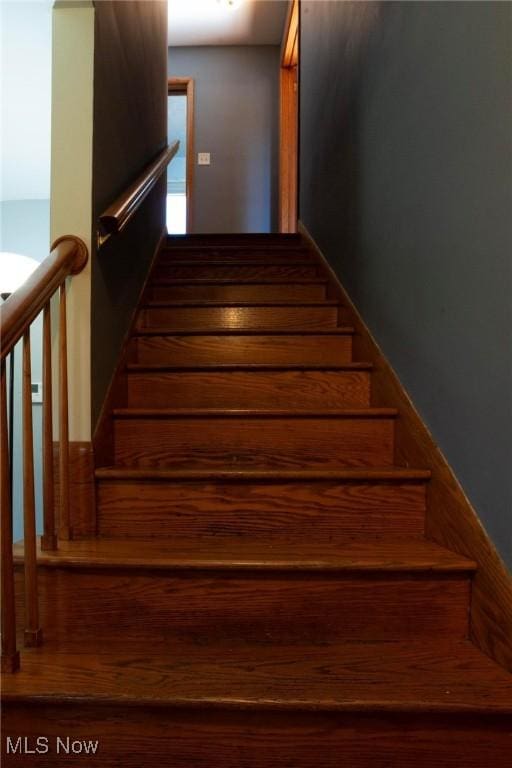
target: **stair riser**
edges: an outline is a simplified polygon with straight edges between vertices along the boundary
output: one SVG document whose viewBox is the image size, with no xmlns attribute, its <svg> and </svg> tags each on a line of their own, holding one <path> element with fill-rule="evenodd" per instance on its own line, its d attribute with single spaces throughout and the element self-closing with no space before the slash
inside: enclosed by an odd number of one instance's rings
<svg viewBox="0 0 512 768">
<path fill-rule="evenodd" d="M 207 330 L 213 328 L 238 329 L 284 328 L 293 329 L 314 329 L 335 328 L 338 324 L 338 306 L 299 306 L 288 307 L 266 306 L 252 307 L 235 306 L 233 307 L 151 307 L 140 310 L 137 324 L 139 328 L 167 328 L 171 329 Z M 340 321 L 344 314 L 340 311 Z"/>
<path fill-rule="evenodd" d="M 315 255 L 309 250 L 288 247 L 286 248 L 252 248 L 248 246 L 220 248 L 212 247 L 207 249 L 201 248 L 187 248 L 183 249 L 177 248 L 163 250 L 159 258 L 158 264 L 170 264 L 176 260 L 196 260 L 200 262 L 205 262 L 212 259 L 220 259 L 226 261 L 241 262 L 245 260 L 258 261 L 264 263 L 287 260 L 294 261 L 316 261 Z"/>
<path fill-rule="evenodd" d="M 152 285 L 147 293 L 150 301 L 168 301 L 181 300 L 242 302 L 252 301 L 319 300 L 326 298 L 326 289 L 324 284 L 291 284 L 229 285 L 203 285 L 194 283 L 187 285 Z"/>
<path fill-rule="evenodd" d="M 186 237 L 169 235 L 164 244 L 164 249 L 184 248 L 202 248 L 221 247 L 225 248 L 242 247 L 250 247 L 266 249 L 270 247 L 283 248 L 297 248 L 304 247 L 304 241 L 298 233 L 239 233 L 233 234 L 217 233 L 204 235 L 200 234 L 187 234 Z"/>
<path fill-rule="evenodd" d="M 116 419 L 114 428 L 115 462 L 125 465 L 190 467 L 240 467 L 309 468 L 368 467 L 383 467 L 393 465 L 394 420 L 389 418 L 301 418 L 206 418 Z"/>
<path fill-rule="evenodd" d="M 110 654 L 116 646 L 125 651 L 138 648 L 165 649 L 178 639 L 190 642 L 248 641 L 252 643 L 311 642 L 377 642 L 449 638 L 462 640 L 468 633 L 469 579 L 463 574 L 444 575 L 428 574 L 326 574 L 301 571 L 250 573 L 241 570 L 219 571 L 138 571 L 128 567 L 119 572 L 98 568 L 92 570 L 39 568 L 40 609 L 47 642 L 63 651 L 108 647 Z M 18 613 L 21 632 L 23 613 L 21 609 Z M 18 591 L 24 577 L 18 572 Z"/>
<path fill-rule="evenodd" d="M 510 761 L 510 723 L 503 717 L 484 718 L 474 715 L 465 716 L 369 713 L 262 712 L 224 711 L 205 707 L 194 710 L 171 708 L 126 707 L 103 704 L 99 706 L 66 702 L 62 704 L 27 705 L 7 704 L 4 709 L 4 733 L 15 738 L 28 736 L 32 746 L 39 735 L 48 738 L 53 751 L 46 755 L 31 755 L 26 758 L 32 768 L 67 768 L 72 758 L 55 752 L 57 737 L 86 742 L 100 740 L 99 751 L 95 756 L 73 755 L 73 762 L 92 768 L 153 768 L 157 766 L 177 768 L 270 768 L 341 768 L 456 768 L 506 767 Z M 5 757 L 5 768 L 20 768 L 23 759 L 18 754 Z"/>
<path fill-rule="evenodd" d="M 259 363 L 275 364 L 332 365 L 350 362 L 352 358 L 352 335 L 340 336 L 301 336 L 297 335 L 283 336 L 248 335 L 198 336 L 155 336 L 139 337 L 132 341 L 133 361 L 145 364 L 201 365 L 206 364 L 236 364 Z"/>
<path fill-rule="evenodd" d="M 174 483 L 158 481 L 104 481 L 97 485 L 98 535 L 111 538 L 184 537 L 202 536 L 287 537 L 310 541 L 330 541 L 349 536 L 420 536 L 424 530 L 425 498 L 426 485 L 422 483 L 337 483 L 333 482 L 245 483 L 224 482 L 210 483 Z"/>
<path fill-rule="evenodd" d="M 194 263 L 169 266 L 157 266 L 152 276 L 152 280 L 180 278 L 195 279 L 243 279 L 272 279 L 315 278 L 319 277 L 318 268 L 314 264 L 288 265 L 284 264 L 262 265 L 257 266 L 234 264 L 213 264 Z"/>
<path fill-rule="evenodd" d="M 128 407 L 146 407 L 149 391 L 153 408 L 226 408 L 231 409 L 272 408 L 296 408 L 300 410 L 311 408 L 356 408 L 370 406 L 370 373 L 362 371 L 353 372 L 337 371 L 324 372 L 318 371 L 288 371 L 260 372 L 235 371 L 223 372 L 131 373 L 128 377 Z"/>
</svg>

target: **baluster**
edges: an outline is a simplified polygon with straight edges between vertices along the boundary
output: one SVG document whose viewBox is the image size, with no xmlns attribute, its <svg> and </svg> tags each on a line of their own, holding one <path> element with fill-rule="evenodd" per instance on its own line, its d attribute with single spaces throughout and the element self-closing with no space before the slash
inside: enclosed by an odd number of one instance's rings
<svg viewBox="0 0 512 768">
<path fill-rule="evenodd" d="M 51 331 L 51 307 L 49 301 L 45 306 L 43 312 L 43 440 L 43 507 L 44 531 L 41 541 L 41 550 L 57 550 L 57 539 L 55 527 L 54 484 L 53 439 L 52 385 Z"/>
<path fill-rule="evenodd" d="M 59 394 L 60 402 L 59 425 L 60 429 L 59 466 L 60 499 L 59 512 L 59 539 L 69 540 L 73 537 L 70 525 L 69 492 L 69 436 L 68 413 L 68 389 L 67 366 L 67 333 L 66 300 L 66 286 L 64 281 L 60 288 L 59 344 L 60 358 L 60 379 Z"/>
<path fill-rule="evenodd" d="M 13 560 L 12 517 L 9 455 L 6 372 L 5 361 L 2 359 L 0 377 L 0 451 L 1 455 L 0 474 L 1 498 L 1 587 L 1 621 L 2 627 L 1 668 L 2 672 L 15 672 L 19 667 L 19 653 L 16 646 L 16 623 Z"/>
<path fill-rule="evenodd" d="M 39 625 L 38 596 L 37 583 L 37 552 L 34 474 L 32 407 L 31 355 L 30 342 L 30 328 L 23 334 L 23 476 L 24 547 L 25 597 L 25 646 L 38 646 L 42 641 L 42 631 Z"/>
</svg>

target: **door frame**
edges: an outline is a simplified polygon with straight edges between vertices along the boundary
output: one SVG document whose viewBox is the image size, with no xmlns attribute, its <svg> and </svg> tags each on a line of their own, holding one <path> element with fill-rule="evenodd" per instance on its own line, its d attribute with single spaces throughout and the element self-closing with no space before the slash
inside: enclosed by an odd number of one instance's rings
<svg viewBox="0 0 512 768">
<path fill-rule="evenodd" d="M 290 0 L 283 36 L 281 48 L 280 92 L 279 153 L 279 231 L 283 233 L 293 233 L 297 232 L 298 206 L 298 140 L 299 126 L 298 103 L 299 32 L 299 0 Z"/>
<path fill-rule="evenodd" d="M 195 156 L 194 151 L 194 79 L 187 77 L 176 77 L 172 78 L 168 78 L 168 94 L 182 94 L 187 96 L 187 124 L 186 128 L 187 140 L 186 167 L 186 203 L 187 207 L 186 220 L 186 231 L 188 235 L 192 232 L 193 214 L 193 203 L 194 161 Z"/>
</svg>

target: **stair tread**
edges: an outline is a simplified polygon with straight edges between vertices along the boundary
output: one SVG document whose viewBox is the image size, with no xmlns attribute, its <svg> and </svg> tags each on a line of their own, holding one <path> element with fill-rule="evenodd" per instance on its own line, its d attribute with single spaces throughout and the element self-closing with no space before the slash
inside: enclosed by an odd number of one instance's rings
<svg viewBox="0 0 512 768">
<path fill-rule="evenodd" d="M 188 470 L 163 468 L 145 468 L 117 466 L 97 468 L 95 474 L 97 479 L 140 480 L 184 480 L 201 481 L 214 480 L 229 481 L 246 480 L 250 482 L 256 482 L 264 480 L 291 481 L 303 480 L 310 481 L 389 481 L 425 481 L 430 479 L 431 471 L 427 469 L 415 469 L 399 467 L 383 468 L 357 469 L 345 468 L 334 470 L 283 470 L 227 469 L 223 470 L 195 469 Z"/>
<path fill-rule="evenodd" d="M 178 409 L 166 408 L 117 408 L 112 411 L 114 417 L 121 418 L 301 418 L 325 418 L 330 419 L 335 418 L 339 419 L 350 418 L 396 418 L 399 410 L 392 408 L 325 409 L 309 409 L 305 410 L 289 409 L 218 409 L 212 408 L 192 409 L 182 408 Z"/>
<path fill-rule="evenodd" d="M 187 258 L 182 257 L 163 260 L 158 260 L 155 265 L 156 271 L 159 267 L 178 266 L 215 266 L 252 266 L 256 267 L 275 266 L 300 267 L 307 267 L 316 266 L 316 261 L 310 258 L 306 259 L 287 256 L 288 257 L 282 257 L 271 255 L 266 258 L 262 256 L 246 258 L 242 257 L 237 261 L 229 258 L 224 258 L 212 257 L 208 255 L 203 262 L 197 258 Z"/>
<path fill-rule="evenodd" d="M 468 641 L 439 642 L 312 645 L 262 645 L 238 644 L 227 642 L 212 645 L 174 644 L 167 655 L 151 653 L 146 647 L 137 653 L 54 653 L 49 646 L 26 651 L 22 670 L 3 679 L 3 701 L 74 702 L 98 701 L 137 705 L 266 710 L 364 712 L 512 713 L 512 695 L 511 676 Z"/>
<path fill-rule="evenodd" d="M 59 542 L 59 551 L 38 551 L 38 563 L 48 566 L 79 566 L 119 568 L 129 567 L 154 569 L 161 568 L 196 570 L 212 569 L 277 570 L 295 571 L 300 570 L 348 572 L 363 571 L 392 572 L 472 572 L 476 567 L 474 562 L 454 552 L 422 538 L 360 538 L 348 539 L 334 543 L 299 542 L 285 539 L 249 540 L 238 537 L 209 537 L 189 539 L 182 537 L 164 541 L 156 540 L 120 540 L 100 539 Z M 16 562 L 23 562 L 23 542 L 18 542 L 14 549 Z"/>
<path fill-rule="evenodd" d="M 233 301 L 221 300 L 176 299 L 178 300 L 154 301 L 146 302 L 140 305 L 140 309 L 155 308 L 223 308 L 221 307 L 233 308 L 242 307 L 247 308 L 270 307 L 331 307 L 340 306 L 339 300 L 321 299 L 316 300 L 304 299 L 276 300 L 257 300 L 249 301 L 237 300 Z"/>
<path fill-rule="evenodd" d="M 348 362 L 337 364 L 314 363 L 310 364 L 297 363 L 220 363 L 213 361 L 209 364 L 189 365 L 175 365 L 167 363 L 131 363 L 126 366 L 127 372 L 156 372 L 175 371 L 179 372 L 202 371 L 212 372 L 217 371 L 221 372 L 238 371 L 285 371 L 289 370 L 296 371 L 367 371 L 372 370 L 373 364 L 365 362 Z"/>
<path fill-rule="evenodd" d="M 211 285 L 230 286 L 247 285 L 251 286 L 264 285 L 282 285 L 286 286 L 297 285 L 327 285 L 328 281 L 324 278 L 297 278 L 288 279 L 278 278 L 271 279 L 259 278 L 244 279 L 242 278 L 200 278 L 196 279 L 190 278 L 164 278 L 156 280 L 150 280 L 148 284 L 150 287 L 167 286 L 176 286 Z"/>
<path fill-rule="evenodd" d="M 133 336 L 175 336 L 179 335 L 204 336 L 220 335 L 225 336 L 322 336 L 354 335 L 355 329 L 351 326 L 339 326 L 332 328 L 324 328 L 314 329 L 308 328 L 298 329 L 260 328 L 254 329 L 240 328 L 212 327 L 205 329 L 189 329 L 185 328 L 181 329 L 167 326 L 155 327 L 147 328 L 135 327 Z"/>
</svg>

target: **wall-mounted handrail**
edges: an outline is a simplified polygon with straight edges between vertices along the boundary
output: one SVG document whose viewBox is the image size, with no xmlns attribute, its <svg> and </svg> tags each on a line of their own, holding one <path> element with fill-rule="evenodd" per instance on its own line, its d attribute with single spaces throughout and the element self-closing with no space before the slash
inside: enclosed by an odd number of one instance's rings
<svg viewBox="0 0 512 768">
<path fill-rule="evenodd" d="M 161 176 L 170 162 L 176 154 L 180 145 L 180 141 L 176 141 L 171 145 L 165 148 L 152 163 L 147 166 L 139 176 L 99 217 L 98 243 L 100 245 L 113 234 L 121 232 L 128 223 Z"/>
<path fill-rule="evenodd" d="M 14 345 L 23 338 L 22 393 L 22 408 L 24 561 L 25 615 L 25 646 L 40 645 L 43 637 L 42 629 L 39 625 L 34 473 L 30 328 L 36 317 L 43 311 L 43 378 L 44 382 L 43 419 L 43 507 L 44 533 L 41 539 L 41 549 L 56 549 L 59 539 L 69 539 L 72 534 L 69 523 L 69 477 L 68 398 L 66 328 L 66 278 L 79 273 L 88 261 L 88 249 L 84 242 L 75 236 L 63 236 L 55 242 L 49 255 L 18 290 L 14 292 L 0 308 L 0 442 L 1 452 L 0 471 L 1 505 L 0 523 L 1 531 L 1 600 L 2 622 L 1 667 L 3 672 L 15 672 L 19 666 L 19 654 L 16 641 L 16 613 L 14 579 L 13 544 L 12 494 L 9 456 L 13 449 L 12 429 L 8 435 L 8 424 L 13 425 L 13 412 L 7 408 L 7 380 L 6 357 L 14 352 Z M 59 483 L 59 529 L 57 538 L 55 527 L 53 457 L 51 334 L 50 300 L 59 291 Z M 11 376 L 10 387 L 14 384 Z"/>
</svg>

